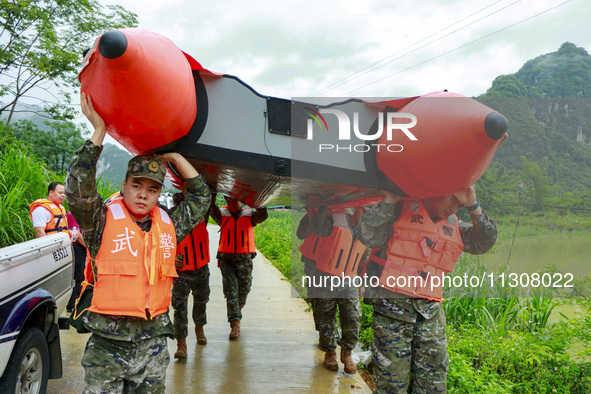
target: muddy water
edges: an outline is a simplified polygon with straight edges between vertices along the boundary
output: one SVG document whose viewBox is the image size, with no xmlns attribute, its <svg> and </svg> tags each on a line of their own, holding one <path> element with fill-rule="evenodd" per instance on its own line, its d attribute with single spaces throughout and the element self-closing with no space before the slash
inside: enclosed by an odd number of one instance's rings
<svg viewBox="0 0 591 394">
<path fill-rule="evenodd" d="M 545 272 L 548 266 L 555 265 L 562 274 L 571 274 L 575 277 L 591 275 L 591 234 L 588 236 L 550 236 L 550 235 L 516 238 L 509 264 L 510 272 L 521 273 Z M 486 255 L 487 264 L 492 267 L 504 266 L 507 262 L 511 244 L 509 239 L 497 246 L 497 253 Z"/>
<path fill-rule="evenodd" d="M 565 275 L 564 284 L 568 274 L 572 274 L 573 278 L 579 278 L 584 276 L 591 275 L 591 234 L 587 236 L 571 236 L 567 235 L 561 236 L 551 236 L 547 235 L 522 238 L 516 238 L 509 264 L 510 272 L 530 274 L 536 272 L 545 272 L 548 266 L 555 265 L 560 272 Z M 549 321 L 564 321 L 580 317 L 585 310 L 577 304 L 575 299 L 573 303 L 562 303 L 560 299 L 554 299 L 561 304 L 554 308 Z M 500 267 L 507 264 L 511 241 L 506 241 L 499 245 L 496 253 L 486 256 L 487 265 L 494 267 Z M 583 350 L 583 343 L 574 343 L 569 349 L 569 353 L 576 358 L 577 352 Z"/>
</svg>

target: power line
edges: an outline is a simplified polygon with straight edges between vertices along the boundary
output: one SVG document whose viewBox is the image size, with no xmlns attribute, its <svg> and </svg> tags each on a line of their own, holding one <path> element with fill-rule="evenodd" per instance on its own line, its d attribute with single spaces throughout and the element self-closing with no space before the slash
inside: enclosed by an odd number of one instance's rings
<svg viewBox="0 0 591 394">
<path fill-rule="evenodd" d="M 349 91 L 341 96 L 346 96 L 353 92 L 375 84 L 396 75 L 418 66 L 422 65 L 433 60 L 446 55 L 457 50 L 489 37 L 510 28 L 539 16 L 572 1 L 573 0 L 567 0 L 567 1 L 552 7 L 534 15 L 521 20 L 517 22 L 498 30 L 479 38 L 462 45 L 438 55 L 432 57 L 426 60 L 413 65 L 375 81 L 362 86 L 356 89 Z"/>
<path fill-rule="evenodd" d="M 336 82 L 317 92 L 311 95 L 315 96 L 331 90 L 370 72 L 382 67 L 392 62 L 410 54 L 422 48 L 440 40 L 465 28 L 505 9 L 521 1 L 522 0 L 518 0 L 508 5 L 473 22 L 425 44 L 413 50 L 391 60 L 391 58 L 408 49 L 434 36 L 483 11 L 502 1 L 503 0 L 499 0 L 491 4 L 460 20 L 455 22 L 440 30 L 404 48 L 397 52 L 382 59 L 347 77 Z"/>
</svg>

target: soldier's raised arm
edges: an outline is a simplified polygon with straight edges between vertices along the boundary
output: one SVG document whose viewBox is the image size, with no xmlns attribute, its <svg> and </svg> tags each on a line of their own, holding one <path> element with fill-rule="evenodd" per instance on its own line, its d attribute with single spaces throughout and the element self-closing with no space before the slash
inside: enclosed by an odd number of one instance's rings
<svg viewBox="0 0 591 394">
<path fill-rule="evenodd" d="M 392 225 L 400 213 L 400 208 L 398 203 L 401 197 L 389 191 L 383 190 L 379 193 L 384 196 L 384 200 L 373 206 L 369 207 L 365 207 L 365 212 L 360 220 L 355 233 L 363 244 L 371 248 L 375 248 L 383 246 L 391 237 L 393 233 Z"/>
</svg>

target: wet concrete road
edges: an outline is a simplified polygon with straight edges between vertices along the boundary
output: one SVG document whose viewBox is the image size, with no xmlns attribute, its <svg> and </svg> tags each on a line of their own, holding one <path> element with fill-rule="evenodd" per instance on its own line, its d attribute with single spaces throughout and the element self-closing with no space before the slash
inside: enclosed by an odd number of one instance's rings
<svg viewBox="0 0 591 394">
<path fill-rule="evenodd" d="M 172 358 L 176 348 L 176 341 L 168 340 L 171 359 L 166 378 L 166 393 L 367 393 L 371 392 L 359 374 L 351 375 L 344 374 L 341 362 L 338 372 L 327 371 L 322 365 L 325 354 L 316 347 L 318 335 L 314 328 L 312 314 L 302 299 L 292 297 L 292 287 L 275 267 L 259 253 L 254 261 L 253 286 L 244 309 L 240 339 L 229 342 L 228 337 L 230 328 L 226 318 L 226 308 L 222 290 L 221 275 L 214 259 L 210 265 L 210 279 L 211 295 L 207 307 L 208 324 L 204 328 L 208 341 L 207 345 L 197 345 L 192 322 L 189 317 L 188 358 L 180 361 Z M 63 357 L 64 375 L 60 380 L 49 380 L 48 393 L 53 394 L 80 393 L 84 387 L 84 371 L 80 363 L 86 342 L 90 334 L 78 334 L 73 329 L 60 332 Z M 215 257 L 218 241 L 218 227 L 209 225 L 211 255 Z"/>
</svg>

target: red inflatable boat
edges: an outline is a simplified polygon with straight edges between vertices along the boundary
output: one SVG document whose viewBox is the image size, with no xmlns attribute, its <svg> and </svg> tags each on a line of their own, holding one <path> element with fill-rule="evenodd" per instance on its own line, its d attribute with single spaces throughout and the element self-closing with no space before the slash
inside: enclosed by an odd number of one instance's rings
<svg viewBox="0 0 591 394">
<path fill-rule="evenodd" d="M 380 101 L 349 99 L 327 103 L 315 103 L 305 99 L 265 97 L 234 76 L 210 72 L 164 37 L 142 29 L 123 29 L 104 33 L 86 56 L 79 77 L 83 91 L 91 96 L 96 108 L 108 125 L 108 132 L 132 153 L 149 153 L 173 150 L 181 153 L 204 175 L 212 190 L 234 197 L 253 207 L 278 203 L 289 197 L 296 202 L 314 192 L 334 205 L 359 206 L 376 200 L 376 190 L 385 188 L 415 198 L 450 194 L 462 190 L 477 181 L 487 169 L 496 150 L 506 137 L 507 121 L 502 115 L 473 99 L 445 91 L 415 97 Z"/>
</svg>

